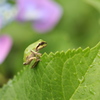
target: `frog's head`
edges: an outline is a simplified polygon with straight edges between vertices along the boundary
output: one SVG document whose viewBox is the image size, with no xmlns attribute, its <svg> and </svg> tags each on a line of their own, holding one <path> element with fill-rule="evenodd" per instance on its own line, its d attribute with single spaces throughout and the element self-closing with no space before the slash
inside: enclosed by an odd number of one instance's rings
<svg viewBox="0 0 100 100">
<path fill-rule="evenodd" d="M 38 51 L 46 46 L 47 46 L 47 42 L 41 39 L 37 41 L 38 43 L 37 48 L 36 46 L 36 51 Z"/>
</svg>

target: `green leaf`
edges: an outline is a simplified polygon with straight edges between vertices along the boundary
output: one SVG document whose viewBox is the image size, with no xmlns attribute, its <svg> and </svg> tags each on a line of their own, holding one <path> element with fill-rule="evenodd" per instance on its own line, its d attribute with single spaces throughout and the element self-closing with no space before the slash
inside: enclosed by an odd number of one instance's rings
<svg viewBox="0 0 100 100">
<path fill-rule="evenodd" d="M 86 2 L 94 7 L 100 12 L 100 0 L 85 0 Z"/>
<path fill-rule="evenodd" d="M 31 69 L 30 70 L 30 66 L 25 66 L 23 70 L 22 71 L 18 73 L 18 75 L 14 77 L 14 79 L 9 81 L 8 84 L 3 87 L 0 91 L 0 100 L 99 100 L 100 98 L 100 42 L 98 45 L 91 49 L 89 47 L 83 50 L 80 48 L 72 50 L 68 50 L 67 52 L 60 52 L 52 53 L 52 51 L 49 55 L 45 53 L 43 55 L 41 58 L 41 60 L 35 68 Z"/>
</svg>

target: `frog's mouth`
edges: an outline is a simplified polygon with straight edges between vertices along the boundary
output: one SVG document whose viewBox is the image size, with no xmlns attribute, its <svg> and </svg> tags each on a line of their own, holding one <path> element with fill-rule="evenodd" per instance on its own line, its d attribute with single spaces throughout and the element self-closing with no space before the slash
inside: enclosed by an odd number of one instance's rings
<svg viewBox="0 0 100 100">
<path fill-rule="evenodd" d="M 36 51 L 37 51 L 43 48 L 47 45 L 47 42 L 43 42 L 39 43 L 40 44 L 36 47 Z"/>
</svg>

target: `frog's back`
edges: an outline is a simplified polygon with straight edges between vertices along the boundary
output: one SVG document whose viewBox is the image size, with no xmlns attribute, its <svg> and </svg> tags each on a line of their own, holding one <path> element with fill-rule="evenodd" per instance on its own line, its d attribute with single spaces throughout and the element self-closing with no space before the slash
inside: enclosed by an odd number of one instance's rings
<svg viewBox="0 0 100 100">
<path fill-rule="evenodd" d="M 31 50 L 35 51 L 35 43 L 32 43 L 34 44 L 30 44 L 25 50 L 26 55 L 27 54 L 30 53 Z"/>
<path fill-rule="evenodd" d="M 44 41 L 41 39 L 39 39 L 39 40 L 31 44 L 26 48 L 24 53 L 26 54 L 30 53 L 31 50 L 36 52 L 36 49 L 39 44 L 40 43 Z"/>
<path fill-rule="evenodd" d="M 26 48 L 24 52 L 24 56 L 23 60 L 26 61 L 27 56 L 31 54 L 31 51 L 35 51 L 35 46 L 34 48 L 35 44 L 34 42 L 33 44 L 31 44 Z"/>
</svg>

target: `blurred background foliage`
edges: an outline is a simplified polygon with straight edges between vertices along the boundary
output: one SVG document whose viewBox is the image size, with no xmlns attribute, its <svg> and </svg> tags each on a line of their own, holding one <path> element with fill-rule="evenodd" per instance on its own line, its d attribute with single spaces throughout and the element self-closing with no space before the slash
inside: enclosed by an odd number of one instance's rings
<svg viewBox="0 0 100 100">
<path fill-rule="evenodd" d="M 21 70 L 24 67 L 22 63 L 23 63 L 23 57 L 24 49 L 30 44 L 36 41 L 41 38 L 42 39 L 46 41 L 47 41 L 48 44 L 47 47 L 40 51 L 43 52 L 41 53 L 47 52 L 47 53 L 59 51 L 66 51 L 69 49 L 77 48 L 80 47 L 84 48 L 88 46 L 91 47 L 92 47 L 100 41 L 100 8 L 100 0 L 97 0 L 98 1 L 96 4 L 96 0 L 58 0 L 54 0 L 62 6 L 63 10 L 63 15 L 60 21 L 53 30 L 50 31 L 46 33 L 41 33 L 41 34 L 34 31 L 31 26 L 31 23 L 27 22 L 19 23 L 21 22 L 14 21 L 8 25 L 4 27 L 1 31 L 2 34 L 6 33 L 10 34 L 13 39 L 13 46 L 7 58 L 6 59 L 0 67 L 0 86 L 5 83 L 11 78 L 13 78 L 13 76 L 17 74 L 17 72 Z"/>
</svg>

